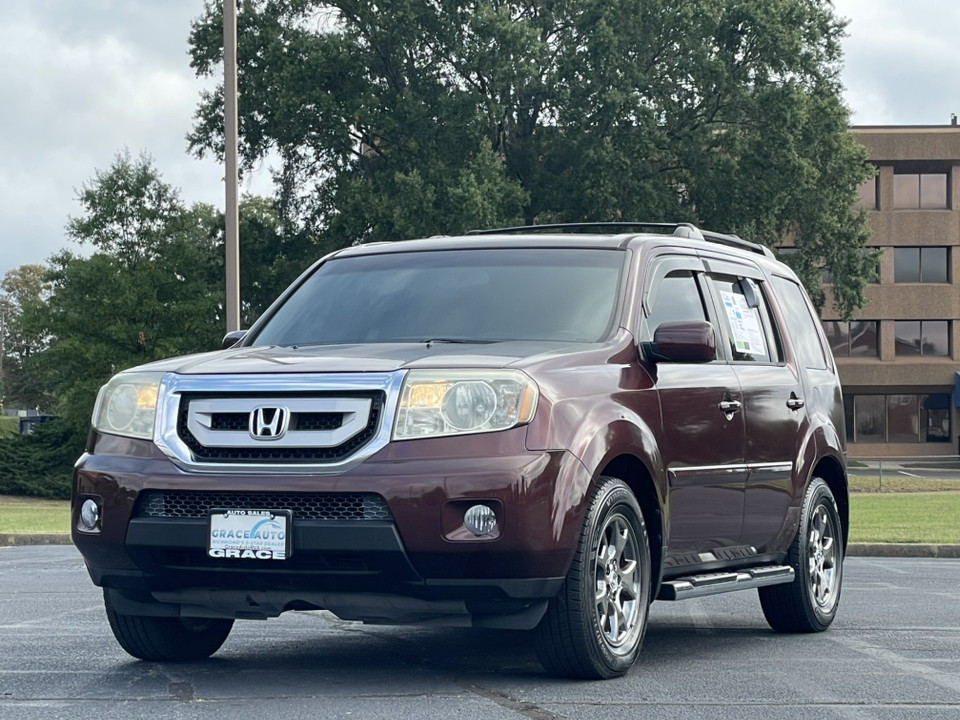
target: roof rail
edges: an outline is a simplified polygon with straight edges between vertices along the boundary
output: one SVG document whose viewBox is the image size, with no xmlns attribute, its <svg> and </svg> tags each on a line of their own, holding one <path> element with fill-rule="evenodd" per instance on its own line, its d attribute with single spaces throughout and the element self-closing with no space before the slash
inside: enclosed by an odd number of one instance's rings
<svg viewBox="0 0 960 720">
<path fill-rule="evenodd" d="M 724 234 L 707 231 L 702 231 L 703 236 L 706 241 L 729 246 L 756 253 L 761 254 L 769 258 L 775 259 L 776 257 L 772 251 L 767 247 L 759 244 L 744 240 L 735 234 Z"/>
<path fill-rule="evenodd" d="M 690 223 L 610 222 L 598 222 L 594 223 L 566 223 L 535 225 L 484 230 L 471 230 L 466 235 L 519 234 L 552 231 L 557 232 L 602 233 L 623 233 L 631 231 L 662 233 L 720 244 L 764 255 L 771 258 L 775 257 L 770 249 L 764 246 L 744 240 L 736 235 L 704 231 Z"/>
</svg>

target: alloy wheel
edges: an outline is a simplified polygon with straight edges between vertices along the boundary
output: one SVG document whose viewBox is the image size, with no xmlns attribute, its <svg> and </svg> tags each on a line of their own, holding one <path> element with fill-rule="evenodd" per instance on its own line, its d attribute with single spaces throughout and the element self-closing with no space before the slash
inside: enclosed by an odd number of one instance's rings
<svg viewBox="0 0 960 720">
<path fill-rule="evenodd" d="M 836 601 L 839 577 L 838 566 L 838 530 L 825 505 L 820 503 L 810 519 L 807 552 L 807 564 L 810 583 L 810 591 L 813 599 L 819 607 L 828 611 Z"/>
<path fill-rule="evenodd" d="M 642 630 L 641 615 L 642 579 L 639 565 L 640 551 L 637 538 L 628 519 L 620 514 L 612 514 L 606 520 L 600 532 L 596 560 L 596 583 L 595 606 L 596 618 L 604 640 L 610 648 L 631 647 L 637 634 Z"/>
</svg>

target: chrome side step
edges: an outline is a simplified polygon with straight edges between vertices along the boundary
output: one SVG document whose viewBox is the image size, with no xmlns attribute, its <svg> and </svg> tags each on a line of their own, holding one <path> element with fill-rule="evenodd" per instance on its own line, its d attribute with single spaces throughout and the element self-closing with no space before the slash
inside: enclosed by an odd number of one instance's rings
<svg viewBox="0 0 960 720">
<path fill-rule="evenodd" d="M 679 600 L 706 596 L 739 590 L 793 582 L 795 574 L 791 566 L 775 565 L 744 569 L 736 571 L 711 573 L 677 578 L 663 582 L 657 600 Z"/>
</svg>

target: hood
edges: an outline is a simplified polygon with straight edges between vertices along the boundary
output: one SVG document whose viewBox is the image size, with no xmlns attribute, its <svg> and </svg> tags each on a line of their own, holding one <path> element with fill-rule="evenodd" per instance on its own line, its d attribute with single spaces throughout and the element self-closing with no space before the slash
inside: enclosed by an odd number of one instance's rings
<svg viewBox="0 0 960 720">
<path fill-rule="evenodd" d="M 192 374 L 212 374 L 389 372 L 401 369 L 443 367 L 502 368 L 526 359 L 579 351 L 593 346 L 577 343 L 534 341 L 511 341 L 487 344 L 435 343 L 429 346 L 423 343 L 330 345 L 307 346 L 296 348 L 275 346 L 234 348 L 227 350 L 167 359 L 141 366 L 136 369 Z"/>
</svg>

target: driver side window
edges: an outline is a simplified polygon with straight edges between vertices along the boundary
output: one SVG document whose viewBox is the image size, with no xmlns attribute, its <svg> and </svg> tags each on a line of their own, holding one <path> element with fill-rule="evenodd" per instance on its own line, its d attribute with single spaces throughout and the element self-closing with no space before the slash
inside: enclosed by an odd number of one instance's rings
<svg viewBox="0 0 960 720">
<path fill-rule="evenodd" d="M 660 325 L 667 322 L 703 321 L 707 319 L 699 287 L 692 270 L 673 270 L 665 275 L 660 282 L 652 301 L 647 321 L 647 330 L 650 341 Z"/>
</svg>

